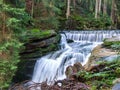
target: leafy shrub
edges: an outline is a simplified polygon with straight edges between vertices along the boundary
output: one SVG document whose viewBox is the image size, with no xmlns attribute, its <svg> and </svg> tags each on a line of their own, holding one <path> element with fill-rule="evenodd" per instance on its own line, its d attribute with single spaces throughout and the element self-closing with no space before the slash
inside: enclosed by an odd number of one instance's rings
<svg viewBox="0 0 120 90">
<path fill-rule="evenodd" d="M 120 52 L 120 43 L 116 44 L 117 43 L 113 43 L 111 46 L 111 48 Z"/>
<path fill-rule="evenodd" d="M 120 67 L 119 69 L 120 65 L 120 58 L 116 59 L 118 60 L 110 61 L 108 62 L 107 60 L 106 62 L 104 61 L 98 63 L 103 65 L 105 66 L 99 69 L 101 70 L 97 72 L 89 71 L 91 72 L 86 71 L 82 71 L 78 72 L 77 77 L 79 81 L 84 80 L 84 82 L 85 82 L 92 85 L 93 87 L 93 88 L 100 87 L 98 88 L 103 87 L 104 87 L 104 85 L 108 87 L 109 87 L 114 83 L 112 83 L 114 79 L 119 78 L 120 76 Z M 97 87 L 94 87 L 95 85 Z"/>
<path fill-rule="evenodd" d="M 30 18 L 27 14 L 28 13 L 25 13 L 24 9 L 18 8 L 14 8 L 8 5 L 7 5 L 1 1 L 2 4 L 0 6 L 0 89 L 3 90 L 7 90 L 7 89 L 11 82 L 13 75 L 14 77 L 15 72 L 17 69 L 17 64 L 19 61 L 19 53 L 22 48 L 21 48 L 23 44 L 24 43 L 20 42 L 20 39 L 23 40 L 23 35 L 25 38 L 26 33 L 26 29 L 27 23 L 28 22 Z"/>
<path fill-rule="evenodd" d="M 22 46 L 22 42 L 21 44 L 18 40 L 13 39 L 9 41 L 3 41 L 0 45 L 0 85 L 1 89 L 5 89 L 6 88 L 10 85 L 12 78 L 13 77 L 15 72 L 17 69 L 17 64 L 19 61 L 19 50 L 20 52 L 19 48 Z"/>
</svg>

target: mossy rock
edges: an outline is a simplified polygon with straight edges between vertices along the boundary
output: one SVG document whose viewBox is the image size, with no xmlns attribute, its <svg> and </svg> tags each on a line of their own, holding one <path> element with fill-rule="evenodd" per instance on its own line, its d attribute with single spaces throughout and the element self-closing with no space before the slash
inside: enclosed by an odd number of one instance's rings
<svg viewBox="0 0 120 90">
<path fill-rule="evenodd" d="M 114 44 L 120 44 L 120 41 L 104 41 L 104 45 L 106 46 L 110 46 Z"/>
<path fill-rule="evenodd" d="M 103 40 L 105 41 L 103 41 L 105 46 L 108 46 L 109 47 L 114 44 L 120 44 L 120 37 L 113 37 L 111 38 L 107 38 Z"/>
<path fill-rule="evenodd" d="M 43 30 L 45 31 L 38 29 L 33 29 L 29 31 L 28 34 L 28 39 L 32 40 L 31 39 L 33 40 L 34 39 L 41 39 L 48 38 L 52 36 L 56 36 L 58 34 L 53 30 Z"/>
</svg>

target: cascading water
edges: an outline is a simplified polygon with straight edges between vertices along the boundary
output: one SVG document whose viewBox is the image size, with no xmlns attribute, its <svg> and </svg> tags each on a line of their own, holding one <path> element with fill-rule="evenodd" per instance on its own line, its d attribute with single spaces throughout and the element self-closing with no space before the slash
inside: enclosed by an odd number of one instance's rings
<svg viewBox="0 0 120 90">
<path fill-rule="evenodd" d="M 103 39 L 106 38 L 112 38 L 110 37 L 120 35 L 120 31 L 118 30 L 113 30 L 111 31 L 68 31 L 64 31 L 64 34 L 61 34 L 61 41 L 60 43 L 61 49 L 55 52 L 53 52 L 45 56 L 44 56 L 37 60 L 34 70 L 33 77 L 32 76 L 32 81 L 36 83 L 40 83 L 46 81 L 47 81 L 48 84 L 54 83 L 55 80 L 60 80 L 66 78 L 65 71 L 68 66 L 71 65 L 76 64 L 74 63 L 79 62 L 83 65 L 87 62 L 91 52 L 95 46 L 96 47 L 99 44 L 101 44 Z M 68 38 L 69 39 L 74 41 L 70 43 L 67 43 Z"/>
</svg>

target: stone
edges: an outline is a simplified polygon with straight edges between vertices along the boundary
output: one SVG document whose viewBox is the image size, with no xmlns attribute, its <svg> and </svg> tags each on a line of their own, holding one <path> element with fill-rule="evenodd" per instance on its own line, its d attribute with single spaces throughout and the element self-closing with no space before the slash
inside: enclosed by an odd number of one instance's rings
<svg viewBox="0 0 120 90">
<path fill-rule="evenodd" d="M 90 68 L 87 69 L 87 71 L 97 72 L 100 71 L 101 67 L 102 67 L 103 69 L 104 65 L 98 64 L 92 64 Z"/>
<path fill-rule="evenodd" d="M 44 55 L 45 55 L 51 51 L 53 51 L 57 49 L 57 44 L 59 40 L 59 35 L 55 33 L 56 32 L 52 30 L 50 35 L 43 38 L 30 38 L 29 42 L 26 42 L 26 44 L 24 44 L 25 48 L 20 54 L 21 58 L 21 60 L 18 65 L 18 71 L 17 71 L 13 81 L 16 82 L 22 82 L 22 81 L 31 79 L 31 77 L 33 73 L 35 63 L 37 59 Z"/>
<path fill-rule="evenodd" d="M 91 53 L 91 55 L 88 61 L 84 66 L 85 70 L 89 71 L 96 67 L 96 63 L 100 61 L 105 61 L 103 60 L 110 61 L 115 60 L 117 55 L 119 54 L 111 49 L 109 49 L 102 46 L 104 45 L 98 45 L 98 46 L 94 48 L 94 49 Z M 98 66 L 97 65 L 97 67 L 98 67 Z"/>
<path fill-rule="evenodd" d="M 83 65 L 82 67 L 81 63 L 78 62 L 76 63 L 72 66 L 68 66 L 66 69 L 66 72 L 65 73 L 67 77 L 68 78 L 74 80 L 72 79 L 76 79 L 76 73 L 82 70 L 84 70 Z"/>
<path fill-rule="evenodd" d="M 75 42 L 73 40 L 67 39 L 67 42 L 70 43 Z"/>
<path fill-rule="evenodd" d="M 112 90 L 120 90 L 120 82 L 116 84 L 112 87 Z"/>
<path fill-rule="evenodd" d="M 113 84 L 120 83 L 120 78 L 118 78 L 114 80 L 113 83 Z"/>
</svg>

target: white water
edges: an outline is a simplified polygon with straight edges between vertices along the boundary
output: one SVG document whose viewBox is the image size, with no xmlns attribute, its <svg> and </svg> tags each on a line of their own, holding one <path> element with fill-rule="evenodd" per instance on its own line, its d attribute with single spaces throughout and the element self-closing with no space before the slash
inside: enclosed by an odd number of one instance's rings
<svg viewBox="0 0 120 90">
<path fill-rule="evenodd" d="M 60 43 L 61 49 L 55 52 L 53 52 L 45 56 L 44 56 L 37 60 L 34 70 L 33 74 L 32 81 L 36 83 L 40 83 L 46 81 L 50 84 L 54 83 L 55 80 L 60 80 L 66 78 L 65 73 L 66 68 L 70 65 L 72 65 L 77 62 L 79 62 L 83 65 L 87 64 L 85 63 L 87 62 L 92 50 L 99 44 L 101 44 L 103 39 L 106 38 L 111 38 L 109 37 L 120 35 L 120 31 L 69 31 L 71 32 L 64 31 L 65 34 L 61 34 L 61 41 Z M 67 39 L 73 40 L 74 42 L 68 44 L 67 41 Z"/>
</svg>

